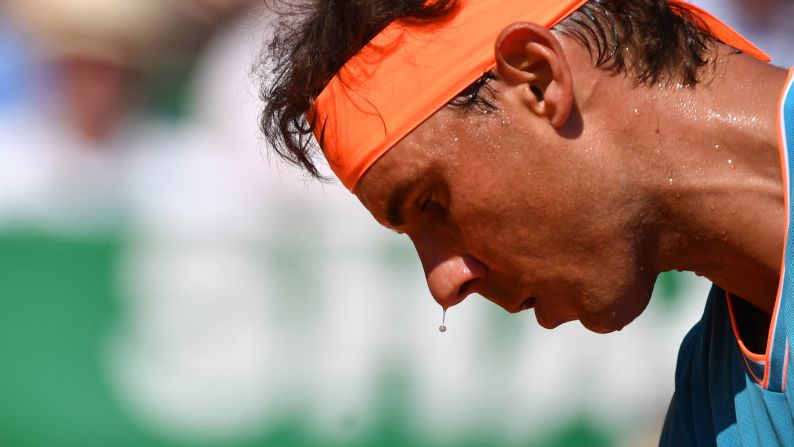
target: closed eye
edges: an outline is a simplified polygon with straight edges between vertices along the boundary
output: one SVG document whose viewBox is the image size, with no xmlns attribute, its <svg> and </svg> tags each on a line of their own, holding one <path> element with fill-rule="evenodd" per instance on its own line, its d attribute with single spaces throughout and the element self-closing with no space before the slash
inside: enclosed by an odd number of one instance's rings
<svg viewBox="0 0 794 447">
<path fill-rule="evenodd" d="M 439 216 L 444 213 L 445 209 L 441 201 L 438 200 L 435 194 L 429 194 L 419 205 L 420 214 L 424 214 L 432 212 L 434 216 Z"/>
<path fill-rule="evenodd" d="M 432 206 L 437 205 L 437 201 L 436 203 L 432 195 L 429 195 L 420 205 L 420 213 L 424 213 L 425 212 Z"/>
</svg>

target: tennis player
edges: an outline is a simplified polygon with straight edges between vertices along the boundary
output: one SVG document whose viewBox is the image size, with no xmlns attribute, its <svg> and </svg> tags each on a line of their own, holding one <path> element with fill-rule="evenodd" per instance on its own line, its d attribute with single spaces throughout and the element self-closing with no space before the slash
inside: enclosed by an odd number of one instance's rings
<svg viewBox="0 0 794 447">
<path fill-rule="evenodd" d="M 533 308 L 539 324 L 550 329 L 573 319 L 601 334 L 623 328 L 645 309 L 658 273 L 675 269 L 693 271 L 714 281 L 701 322 L 686 336 L 679 355 L 675 391 L 661 438 L 661 445 L 794 446 L 794 392 L 787 385 L 792 375 L 790 342 L 794 336 L 794 245 L 790 204 L 794 143 L 794 73 L 772 66 L 763 52 L 707 12 L 678 0 L 328 0 L 314 2 L 298 15 L 284 15 L 270 46 L 272 77 L 262 90 L 266 106 L 261 127 L 280 156 L 319 177 L 315 156 L 323 155 L 336 175 L 383 226 L 407 235 L 416 246 L 433 297 L 446 309 L 476 292 L 513 313 Z"/>
</svg>

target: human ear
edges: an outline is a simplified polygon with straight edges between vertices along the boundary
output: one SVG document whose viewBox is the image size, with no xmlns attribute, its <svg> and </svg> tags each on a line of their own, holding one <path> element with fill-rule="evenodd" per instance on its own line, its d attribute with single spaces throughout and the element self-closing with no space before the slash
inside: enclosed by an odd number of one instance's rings
<svg viewBox="0 0 794 447">
<path fill-rule="evenodd" d="M 537 116 L 547 119 L 553 127 L 560 128 L 565 124 L 572 110 L 574 102 L 572 74 L 560 42 L 549 30 L 537 24 L 524 22 L 508 25 L 499 35 L 495 43 L 496 73 L 507 85 L 516 88 L 510 89 L 511 94 L 518 95 L 517 99 L 524 104 Z"/>
</svg>

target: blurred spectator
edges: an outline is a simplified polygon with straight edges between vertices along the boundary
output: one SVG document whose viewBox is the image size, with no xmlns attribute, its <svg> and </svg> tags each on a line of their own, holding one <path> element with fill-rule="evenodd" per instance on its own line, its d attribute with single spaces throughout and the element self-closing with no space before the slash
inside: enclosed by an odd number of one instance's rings
<svg viewBox="0 0 794 447">
<path fill-rule="evenodd" d="M 155 133 L 167 141 L 185 137 L 176 129 L 163 132 L 163 121 L 151 112 L 161 111 L 173 117 L 183 113 L 182 85 L 186 85 L 199 50 L 219 24 L 249 1 L 228 1 L 221 7 L 212 2 L 141 0 L 5 0 L 0 6 L 2 17 L 16 26 L 5 29 L 13 35 L 5 40 L 12 54 L 25 48 L 16 44 L 24 35 L 31 55 L 24 68 L 0 71 L 16 75 L 5 80 L 5 90 L 23 91 L 29 73 L 42 73 L 43 82 L 35 84 L 41 90 L 5 112 L 0 120 L 0 169 L 3 175 L 3 186 L 0 190 L 0 216 L 10 216 L 10 220 L 57 221 L 74 229 L 119 218 L 123 200 L 120 196 L 122 159 L 145 144 L 143 136 Z"/>
<path fill-rule="evenodd" d="M 107 138 L 121 118 L 130 111 L 130 100 L 138 96 L 143 81 L 170 84 L 174 77 L 187 75 L 200 48 L 210 36 L 213 29 L 224 19 L 250 1 L 178 0 L 165 1 L 151 0 L 111 0 L 99 2 L 91 0 L 6 0 L 4 6 L 8 17 L 34 39 L 45 60 L 52 64 L 57 99 L 54 103 L 37 106 L 55 107 L 75 132 L 88 141 L 99 142 Z"/>
<path fill-rule="evenodd" d="M 694 0 L 692 1 L 725 21 L 773 57 L 773 63 L 785 67 L 794 66 L 794 10 L 794 0 Z"/>
<path fill-rule="evenodd" d="M 31 83 L 29 64 L 28 46 L 20 31 L 10 19 L 3 14 L 2 5 L 0 1 L 0 110 L 11 105 L 24 101 L 30 95 Z"/>
<path fill-rule="evenodd" d="M 222 431 L 242 420 L 254 425 L 263 399 L 255 386 L 265 378 L 260 360 L 265 349 L 261 282 L 258 278 L 258 252 L 249 248 L 263 219 L 236 162 L 211 133 L 189 122 L 184 99 L 194 67 L 207 40 L 247 1 L 204 2 L 176 0 L 7 0 L 1 4 L 3 18 L 15 26 L 1 29 L 9 52 L 18 52 L 14 36 L 25 36 L 36 59 L 26 60 L 22 72 L 43 72 L 47 82 L 35 84 L 43 90 L 0 111 L 0 307 L 0 395 L 0 445 L 39 446 L 82 445 L 174 445 L 158 439 L 187 428 L 200 435 Z M 27 76 L 15 70 L 1 70 L 6 91 L 16 95 Z M 161 325 L 151 320 L 167 314 Z"/>
</svg>

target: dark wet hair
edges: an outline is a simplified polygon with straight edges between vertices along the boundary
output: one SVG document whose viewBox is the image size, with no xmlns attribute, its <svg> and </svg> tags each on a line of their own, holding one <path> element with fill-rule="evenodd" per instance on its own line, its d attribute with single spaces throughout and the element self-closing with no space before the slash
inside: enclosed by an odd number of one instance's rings
<svg viewBox="0 0 794 447">
<path fill-rule="evenodd" d="M 343 65 L 391 22 L 398 21 L 420 26 L 442 20 L 457 8 L 456 0 L 316 0 L 294 3 L 301 0 L 265 0 L 278 15 L 272 36 L 265 48 L 257 70 L 262 79 L 261 98 L 266 104 L 259 123 L 268 143 L 281 158 L 304 169 L 311 177 L 322 178 L 314 160 L 320 149 L 314 141 L 312 129 L 318 124 L 307 121 L 306 112 L 326 85 Z M 590 52 L 595 65 L 616 74 L 626 74 L 640 84 L 677 83 L 694 86 L 699 80 L 701 70 L 707 63 L 711 37 L 690 13 L 664 0 L 592 0 L 555 27 L 556 31 L 575 39 Z M 487 73 L 462 92 L 450 105 L 465 112 L 478 109 L 492 112 L 497 106 L 490 100 L 489 81 L 496 77 L 491 73 Z"/>
</svg>

